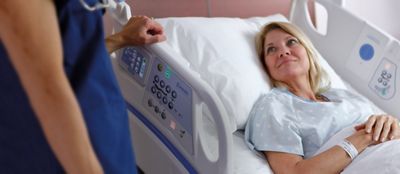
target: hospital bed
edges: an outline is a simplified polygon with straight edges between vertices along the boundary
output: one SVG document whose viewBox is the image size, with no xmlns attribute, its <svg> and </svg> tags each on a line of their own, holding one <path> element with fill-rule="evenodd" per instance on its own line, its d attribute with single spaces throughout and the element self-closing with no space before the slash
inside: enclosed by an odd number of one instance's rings
<svg viewBox="0 0 400 174">
<path fill-rule="evenodd" d="M 254 36 L 264 24 L 273 21 L 289 21 L 299 26 L 311 39 L 321 55 L 321 62 L 331 78 L 333 87 L 352 90 L 365 96 L 386 112 L 400 117 L 400 108 L 394 105 L 400 103 L 398 67 L 400 63 L 400 42 L 374 26 L 343 9 L 341 1 L 317 0 L 318 3 L 325 7 L 329 15 L 327 33 L 323 36 L 313 26 L 308 13 L 306 0 L 293 0 L 289 20 L 279 14 L 269 16 L 244 19 L 234 18 L 212 18 L 194 17 L 157 19 L 164 27 L 168 40 L 162 43 L 146 46 L 125 48 L 117 52 L 113 59 L 114 70 L 119 82 L 128 108 L 132 135 L 137 164 L 145 173 L 268 173 L 273 173 L 262 154 L 249 150 L 244 142 L 243 131 L 247 118 L 253 104 L 260 94 L 267 92 L 272 88 L 255 54 Z M 131 16 L 120 8 L 120 16 Z"/>
</svg>

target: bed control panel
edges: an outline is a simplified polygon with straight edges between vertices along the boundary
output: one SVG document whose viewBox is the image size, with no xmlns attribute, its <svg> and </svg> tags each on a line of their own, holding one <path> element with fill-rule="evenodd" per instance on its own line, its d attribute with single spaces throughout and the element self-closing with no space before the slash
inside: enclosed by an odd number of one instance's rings
<svg viewBox="0 0 400 174">
<path fill-rule="evenodd" d="M 146 92 L 146 96 L 144 99 L 144 103 L 154 114 L 163 125 L 181 142 L 188 152 L 193 153 L 192 128 L 192 90 L 189 85 L 184 82 L 169 66 L 160 59 L 155 59 L 152 65 L 150 75 L 147 81 Z"/>
<path fill-rule="evenodd" d="M 389 41 L 389 38 L 380 32 L 373 28 L 366 26 L 362 31 L 358 39 L 348 60 L 346 65 L 349 70 L 356 74 L 360 78 L 368 82 L 372 76 L 374 72 L 372 70 L 376 69 L 376 65 L 382 58 L 385 47 Z"/>
<path fill-rule="evenodd" d="M 141 104 L 141 106 L 134 106 L 137 107 L 142 107 L 148 111 L 149 115 L 143 114 L 147 117 L 152 117 L 149 121 L 157 121 L 161 127 L 156 127 L 162 132 L 168 134 L 172 134 L 187 151 L 189 154 L 193 154 L 193 147 L 192 112 L 192 88 L 166 63 L 159 57 L 141 47 L 130 47 L 124 49 L 122 56 L 120 57 L 119 64 L 126 70 L 130 77 L 131 77 L 144 88 L 144 92 Z M 136 90 L 133 87 L 132 90 Z"/>
<path fill-rule="evenodd" d="M 143 86 L 144 84 L 144 80 L 145 72 L 147 68 L 149 60 L 148 55 L 147 55 L 143 52 L 141 52 L 136 49 L 132 47 L 128 47 L 123 50 L 120 62 L 120 64 L 125 70 L 129 72 L 130 76 L 138 82 L 139 84 Z"/>
<path fill-rule="evenodd" d="M 397 68 L 396 64 L 395 64 L 386 58 L 383 58 L 383 59 L 376 70 L 373 77 L 370 82 L 369 86 L 377 95 L 386 100 L 390 99 L 395 96 L 396 90 L 396 76 Z"/>
<path fill-rule="evenodd" d="M 396 96 L 397 88 L 396 84 L 397 82 L 397 67 L 399 64 L 398 57 L 399 57 L 398 53 L 400 49 L 399 42 L 391 39 L 386 35 L 374 28 L 366 25 L 363 29 L 347 62 L 347 68 L 355 74 L 367 84 L 370 91 L 372 91 L 381 99 L 388 101 L 392 99 Z"/>
</svg>

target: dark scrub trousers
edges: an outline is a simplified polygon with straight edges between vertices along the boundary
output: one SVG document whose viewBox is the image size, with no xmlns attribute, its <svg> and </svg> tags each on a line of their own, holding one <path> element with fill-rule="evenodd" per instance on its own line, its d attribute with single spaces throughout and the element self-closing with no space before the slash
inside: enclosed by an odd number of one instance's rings
<svg viewBox="0 0 400 174">
<path fill-rule="evenodd" d="M 56 7 L 62 39 L 63 51 L 63 64 L 70 83 L 79 102 L 94 150 L 106 174 L 136 174 L 136 167 L 131 144 L 128 121 L 125 104 L 113 73 L 109 56 L 105 48 L 102 17 L 103 12 L 99 10 L 92 12 L 85 10 L 78 0 L 54 0 Z M 0 174 L 42 174 L 65 173 L 45 139 L 44 134 L 30 105 L 26 94 L 22 87 L 15 70 L 11 64 L 3 44 L 0 41 L 0 162 Z M 98 0 L 84 0 L 91 5 Z"/>
</svg>

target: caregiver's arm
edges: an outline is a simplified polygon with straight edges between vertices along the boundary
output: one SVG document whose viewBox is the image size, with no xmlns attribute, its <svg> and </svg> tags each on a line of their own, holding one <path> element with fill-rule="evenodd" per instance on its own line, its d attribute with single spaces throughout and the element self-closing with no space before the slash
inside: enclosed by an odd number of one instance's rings
<svg viewBox="0 0 400 174">
<path fill-rule="evenodd" d="M 0 4 L 0 40 L 4 45 L 26 93 L 30 103 L 36 115 L 48 143 L 63 167 L 66 173 L 83 173 L 87 174 L 94 173 L 98 174 L 102 173 L 102 168 L 93 150 L 83 118 L 77 101 L 63 69 L 63 53 L 55 6 L 52 0 L 37 0 L 33 1 L 19 0 L 2 0 Z"/>
<path fill-rule="evenodd" d="M 337 174 L 341 172 L 345 167 L 351 163 L 351 159 L 345 151 L 341 147 L 337 146 L 333 146 L 333 147 L 315 156 L 308 159 L 303 159 L 303 157 L 298 155 L 287 153 L 266 151 L 264 153 L 274 173 L 285 174 L 325 174 Z M 359 130 L 352 135 L 346 139 L 354 145 L 360 154 L 366 148 L 371 144 L 375 143 L 372 138 L 372 134 L 368 134 L 363 130 Z"/>
</svg>

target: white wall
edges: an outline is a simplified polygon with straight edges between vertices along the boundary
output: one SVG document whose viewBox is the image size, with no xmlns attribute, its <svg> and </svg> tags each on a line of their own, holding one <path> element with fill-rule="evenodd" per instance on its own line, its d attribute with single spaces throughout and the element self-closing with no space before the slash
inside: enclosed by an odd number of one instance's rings
<svg viewBox="0 0 400 174">
<path fill-rule="evenodd" d="M 400 5 L 400 0 L 347 0 L 344 7 L 354 14 L 370 22 L 393 36 L 399 40 L 400 40 L 400 9 L 399 11 Z"/>
<path fill-rule="evenodd" d="M 145 15 L 157 18 L 162 17 L 173 17 L 192 16 L 225 17 L 242 17 L 265 16 L 273 14 L 280 13 L 288 17 L 292 0 L 125 0 L 131 7 L 132 11 L 132 15 Z M 106 35 L 110 34 L 112 26 L 112 20 L 106 14 L 104 18 L 104 23 L 106 31 Z M 314 21 L 314 11 L 313 0 L 310 0 L 310 12 L 312 20 Z"/>
</svg>

